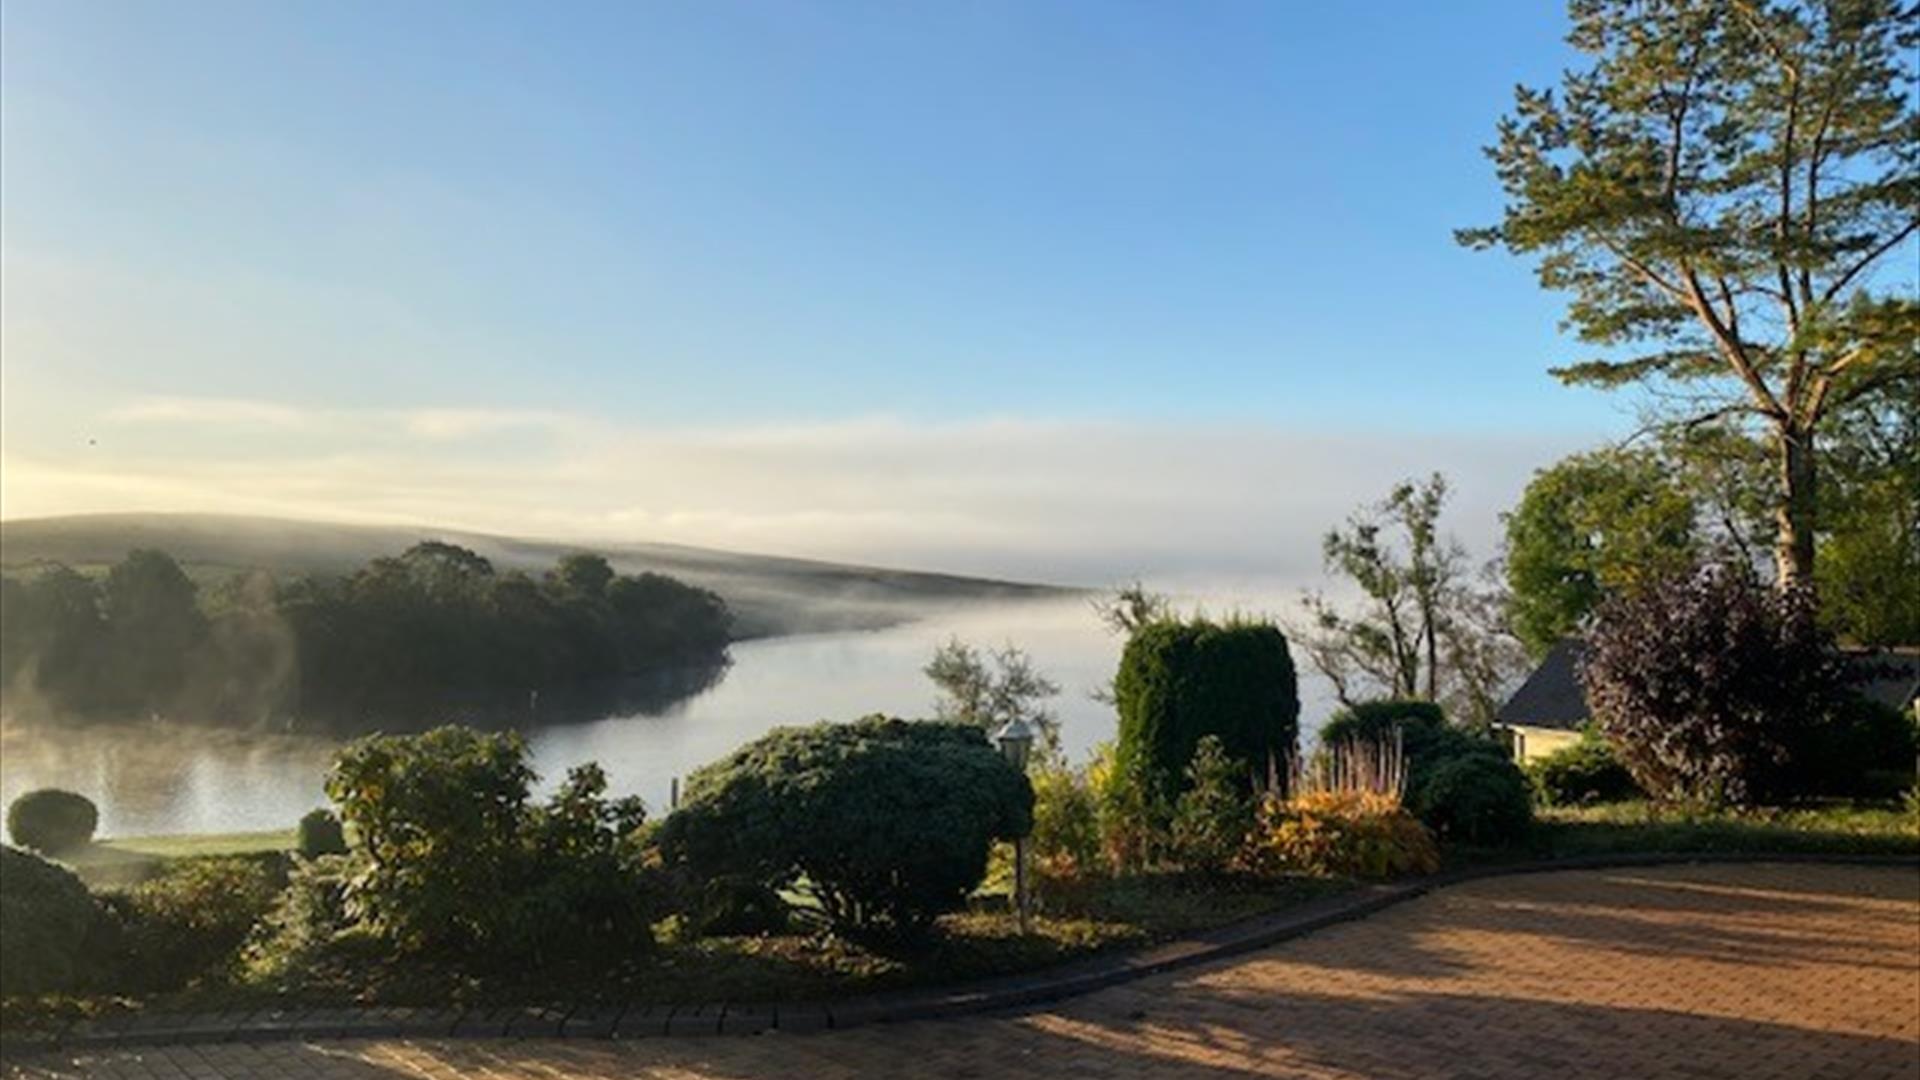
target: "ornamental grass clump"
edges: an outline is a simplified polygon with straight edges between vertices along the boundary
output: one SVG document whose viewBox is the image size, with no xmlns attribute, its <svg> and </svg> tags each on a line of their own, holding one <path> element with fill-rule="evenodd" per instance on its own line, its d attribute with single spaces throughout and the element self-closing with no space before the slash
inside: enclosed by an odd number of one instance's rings
<svg viewBox="0 0 1920 1080">
<path fill-rule="evenodd" d="M 1407 778 L 1407 760 L 1398 734 L 1390 740 L 1349 740 L 1329 747 L 1309 762 L 1291 761 L 1284 790 L 1270 776 L 1268 793 L 1260 800 L 1255 824 L 1242 857 L 1249 869 L 1268 874 L 1290 873 L 1375 879 L 1435 872 L 1440 860 L 1432 833 L 1401 805 Z"/>
</svg>

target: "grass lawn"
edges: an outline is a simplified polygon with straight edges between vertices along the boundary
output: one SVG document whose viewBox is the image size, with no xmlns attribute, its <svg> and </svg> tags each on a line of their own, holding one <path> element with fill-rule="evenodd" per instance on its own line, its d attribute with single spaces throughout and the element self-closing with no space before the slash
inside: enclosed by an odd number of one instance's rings
<svg viewBox="0 0 1920 1080">
<path fill-rule="evenodd" d="M 1561 856 L 1632 852 L 1771 852 L 1900 855 L 1920 854 L 1920 816 L 1904 807 L 1846 804 L 1740 811 L 1661 805 L 1646 800 L 1544 811 L 1539 826 L 1546 855 Z"/>
<path fill-rule="evenodd" d="M 64 854 L 59 859 L 70 866 L 89 886 L 97 889 L 127 886 L 153 876 L 169 860 L 192 857 L 250 855 L 289 851 L 296 845 L 296 830 L 287 829 L 274 831 L 117 838 L 99 839 L 81 851 Z"/>
</svg>

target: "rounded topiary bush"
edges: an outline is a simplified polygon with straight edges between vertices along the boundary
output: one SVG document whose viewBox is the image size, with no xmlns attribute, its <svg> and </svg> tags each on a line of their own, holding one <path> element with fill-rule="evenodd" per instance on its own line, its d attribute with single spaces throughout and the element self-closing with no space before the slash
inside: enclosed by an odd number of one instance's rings
<svg viewBox="0 0 1920 1080">
<path fill-rule="evenodd" d="M 8 833 L 16 844 L 49 855 L 56 856 L 83 848 L 91 841 L 98 824 L 98 811 L 92 801 L 76 793 L 58 789 L 41 789 L 26 793 L 14 801 L 7 811 Z"/>
<path fill-rule="evenodd" d="M 31 995 L 84 989 L 92 976 L 93 956 L 108 923 L 101 909 L 79 878 L 67 869 L 13 847 L 0 847 L 0 995 Z"/>
<path fill-rule="evenodd" d="M 1299 703 L 1296 675 L 1285 636 L 1272 624 L 1248 622 L 1218 623 L 1202 619 L 1185 622 L 1166 621 L 1144 625 L 1128 640 L 1113 687 L 1120 718 L 1117 767 L 1140 780 L 1150 797 L 1171 800 L 1185 787 L 1184 773 L 1203 736 L 1216 735 L 1227 758 L 1259 772 L 1272 760 L 1285 760 L 1294 750 L 1298 727 Z"/>
<path fill-rule="evenodd" d="M 1494 754 L 1474 753 L 1447 758 L 1434 765 L 1410 791 L 1410 809 L 1445 841 L 1492 846 L 1511 844 L 1525 838 L 1531 823 L 1531 801 L 1526 778 L 1511 760 Z"/>
<path fill-rule="evenodd" d="M 681 806 L 663 822 L 657 837 L 662 855 L 698 878 L 749 881 L 773 890 L 805 882 L 832 923 L 844 930 L 906 932 L 923 929 L 940 913 L 958 907 L 985 874 L 992 841 L 1025 835 L 1032 825 L 1033 792 L 1025 777 L 1004 760 L 977 726 L 871 717 L 852 723 L 778 729 L 690 776 Z"/>
<path fill-rule="evenodd" d="M 332 811 L 325 809 L 315 809 L 303 816 L 298 823 L 297 849 L 304 858 L 312 859 L 327 855 L 345 855 L 348 850 L 341 821 Z"/>
<path fill-rule="evenodd" d="M 1631 775 L 1604 739 L 1589 733 L 1576 742 L 1528 762 L 1525 771 L 1538 801 L 1545 806 L 1568 806 L 1625 800 L 1641 794 Z"/>
</svg>

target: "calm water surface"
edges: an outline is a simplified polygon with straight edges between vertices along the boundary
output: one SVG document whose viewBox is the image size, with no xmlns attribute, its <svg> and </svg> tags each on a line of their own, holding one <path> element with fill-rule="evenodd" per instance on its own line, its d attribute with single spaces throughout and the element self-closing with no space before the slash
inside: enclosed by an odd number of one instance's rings
<svg viewBox="0 0 1920 1080">
<path fill-rule="evenodd" d="M 921 670 L 937 645 L 954 636 L 981 646 L 1019 645 L 1062 690 L 1051 705 L 1061 720 L 1063 743 L 1074 760 L 1114 734 L 1114 713 L 1089 695 L 1113 675 L 1121 643 L 1098 623 L 1084 599 L 966 608 L 883 630 L 797 636 L 736 644 L 731 667 L 713 688 L 662 711 L 535 728 L 526 732 L 543 785 L 557 781 L 569 767 L 591 759 L 604 765 L 615 794 L 639 794 L 655 810 L 665 810 L 671 781 L 779 725 L 850 719 L 876 711 L 912 717 L 931 714 L 935 694 Z M 339 741 L 303 736 L 204 731 L 170 724 L 108 725 L 57 733 L 0 722 L 0 802 L 37 787 L 54 786 L 80 791 L 99 803 L 105 837 L 289 828 L 306 810 L 325 804 L 320 780 Z M 1303 677 L 1303 727 L 1314 727 L 1327 710 L 1325 693 Z"/>
</svg>

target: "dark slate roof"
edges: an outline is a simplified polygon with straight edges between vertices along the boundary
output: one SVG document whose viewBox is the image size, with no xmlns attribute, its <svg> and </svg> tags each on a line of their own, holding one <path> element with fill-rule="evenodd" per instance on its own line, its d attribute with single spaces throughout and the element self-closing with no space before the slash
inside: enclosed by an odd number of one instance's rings
<svg viewBox="0 0 1920 1080">
<path fill-rule="evenodd" d="M 1588 721 L 1588 711 L 1577 671 L 1583 643 L 1574 638 L 1558 642 L 1495 716 L 1500 724 L 1576 730 Z M 1867 697 L 1898 709 L 1909 710 L 1920 695 L 1920 649 L 1906 647 L 1884 650 L 1846 650 L 1860 692 Z"/>
<path fill-rule="evenodd" d="M 1583 643 L 1575 639 L 1566 639 L 1553 646 L 1535 671 L 1531 673 L 1495 716 L 1501 724 L 1577 730 L 1587 722 L 1588 712 L 1577 669 Z"/>
</svg>

